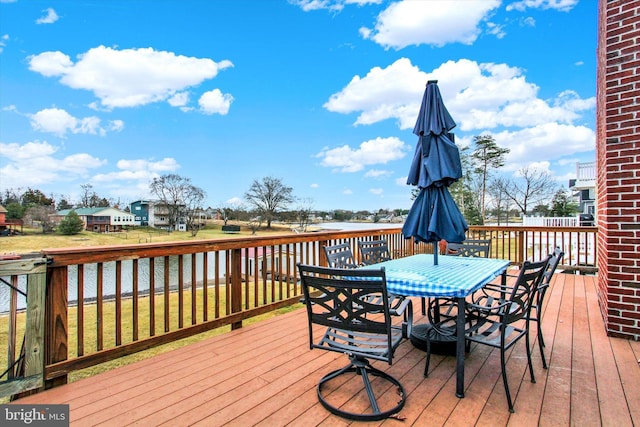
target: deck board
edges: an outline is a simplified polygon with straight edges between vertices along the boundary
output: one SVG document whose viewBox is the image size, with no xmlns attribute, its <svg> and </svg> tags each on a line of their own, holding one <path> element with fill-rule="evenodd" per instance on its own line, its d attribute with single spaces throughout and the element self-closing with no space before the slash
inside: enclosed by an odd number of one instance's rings
<svg viewBox="0 0 640 427">
<path fill-rule="evenodd" d="M 297 310 L 101 374 L 21 399 L 14 403 L 69 403 L 72 426 L 115 425 L 166 426 L 292 426 L 401 425 L 396 418 L 374 423 L 353 423 L 330 414 L 317 402 L 316 387 L 320 376 L 347 363 L 342 355 L 309 349 L 305 310 Z M 399 415 L 404 426 L 512 426 L 581 425 L 624 426 L 640 425 L 640 343 L 606 336 L 597 298 L 594 277 L 557 273 L 547 295 L 542 324 L 549 370 L 543 370 L 535 334 L 531 337 L 536 384 L 530 382 L 524 343 L 520 342 L 508 353 L 507 370 L 516 413 L 508 412 L 500 370 L 499 352 L 486 347 L 474 346 L 465 361 L 465 399 L 455 397 L 455 358 L 432 355 L 430 377 L 423 378 L 424 352 L 405 342 L 399 348 L 392 366 L 376 362 L 376 366 L 391 373 L 403 383 L 408 401 Z M 352 383 L 335 383 L 335 397 L 357 407 L 365 402 Z M 423 321 L 416 298 L 415 323 Z"/>
</svg>

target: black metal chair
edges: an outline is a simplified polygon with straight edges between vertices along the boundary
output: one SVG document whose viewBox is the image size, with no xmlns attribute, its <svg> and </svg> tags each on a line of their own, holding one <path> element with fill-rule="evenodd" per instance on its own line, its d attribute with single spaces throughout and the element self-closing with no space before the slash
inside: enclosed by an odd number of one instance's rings
<svg viewBox="0 0 640 427">
<path fill-rule="evenodd" d="M 348 356 L 349 364 L 343 368 L 328 373 L 321 378 L 317 387 L 317 393 L 320 403 L 333 414 L 358 421 L 373 421 L 385 419 L 399 412 L 405 404 L 406 395 L 402 384 L 389 374 L 372 366 L 370 360 L 384 361 L 391 365 L 394 352 L 403 339 L 402 328 L 393 325 L 387 301 L 385 269 L 339 269 L 298 264 L 308 318 L 310 348 L 342 353 Z M 365 410 L 351 411 L 343 396 L 332 389 L 332 379 L 350 374 L 354 378 L 359 377 L 371 405 Z M 391 384 L 398 393 L 399 397 L 387 392 Z M 323 327 L 322 333 L 318 336 L 318 326 Z M 376 381 L 371 381 L 370 376 L 378 377 Z"/>
<path fill-rule="evenodd" d="M 505 352 L 524 336 L 526 343 L 526 350 L 531 382 L 535 383 L 529 340 L 529 325 L 532 306 L 536 301 L 536 293 L 543 280 L 551 255 L 542 261 L 536 262 L 525 261 L 513 286 L 506 287 L 500 284 L 488 284 L 476 295 L 472 302 L 467 302 L 465 309 L 465 339 L 469 342 L 490 346 L 500 350 L 502 376 L 510 412 L 514 412 L 513 403 L 508 385 Z M 451 330 L 454 319 L 446 317 L 439 323 L 432 325 L 435 330 L 441 330 L 445 334 Z M 430 362 L 430 350 L 428 344 L 424 375 L 427 376 Z"/>
<path fill-rule="evenodd" d="M 481 257 L 488 258 L 490 253 L 491 243 L 491 239 L 468 239 L 460 243 L 447 242 L 445 253 L 444 255 L 474 257 Z M 431 299 L 430 303 L 435 306 L 442 305 L 444 306 L 449 305 L 444 301 L 439 301 Z M 426 298 L 422 298 L 422 314 L 426 316 Z M 456 302 L 452 300 L 448 302 L 453 301 L 453 306 Z"/>
<path fill-rule="evenodd" d="M 537 290 L 536 297 L 536 302 L 532 306 L 532 311 L 529 320 L 537 322 L 537 339 L 544 370 L 548 368 L 544 350 L 545 345 L 541 326 L 542 320 L 542 308 L 545 296 L 557 267 L 565 254 L 558 246 L 550 256 L 548 265 L 544 273 L 544 278 Z"/>
<path fill-rule="evenodd" d="M 387 261 L 392 259 L 386 240 L 382 239 L 371 240 L 370 241 L 360 240 L 357 242 L 360 255 L 360 260 L 363 265 L 369 265 Z"/>
<path fill-rule="evenodd" d="M 337 245 L 323 246 L 323 247 L 328 263 L 329 267 L 336 268 L 357 268 L 358 266 L 350 245 L 349 243 L 335 244 Z"/>
<path fill-rule="evenodd" d="M 330 268 L 350 269 L 354 269 L 358 267 L 348 242 L 335 245 L 327 246 L 323 246 L 328 263 Z M 403 320 L 402 326 L 405 339 L 410 335 L 413 323 L 413 310 L 412 301 L 408 298 L 392 294 L 388 294 L 388 305 L 392 316 L 402 316 Z M 378 255 L 367 256 L 367 261 L 372 261 L 375 259 L 381 259 L 377 262 L 382 262 L 382 256 Z M 369 265 L 374 263 L 367 264 L 366 262 L 362 265 Z"/>
<path fill-rule="evenodd" d="M 453 255 L 471 257 L 481 257 L 488 258 L 490 253 L 491 245 L 491 239 L 468 239 L 460 243 L 447 242 L 446 251 L 445 255 Z"/>
</svg>

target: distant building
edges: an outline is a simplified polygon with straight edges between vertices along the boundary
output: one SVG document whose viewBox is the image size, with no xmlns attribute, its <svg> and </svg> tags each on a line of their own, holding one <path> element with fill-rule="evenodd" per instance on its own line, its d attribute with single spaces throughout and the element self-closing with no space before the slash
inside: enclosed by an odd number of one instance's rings
<svg viewBox="0 0 640 427">
<path fill-rule="evenodd" d="M 170 220 L 169 209 L 166 204 L 158 200 L 139 200 L 130 203 L 130 211 L 134 216 L 139 225 L 165 229 L 169 229 L 170 225 Z M 179 219 L 175 227 L 176 230 L 185 231 L 186 229 L 185 221 L 183 219 Z"/>
<path fill-rule="evenodd" d="M 23 226 L 23 221 L 20 219 L 6 219 L 6 215 L 8 211 L 0 204 L 0 235 L 4 236 L 16 233 L 19 226 L 21 233 Z"/>
<path fill-rule="evenodd" d="M 584 163 L 576 163 L 577 178 L 569 180 L 569 188 L 573 193 L 579 204 L 579 213 L 584 217 L 591 215 L 591 219 L 595 224 L 596 212 L 596 162 L 588 162 Z"/>
<path fill-rule="evenodd" d="M 135 221 L 135 215 L 121 210 L 109 207 L 99 207 L 97 208 L 87 208 L 67 209 L 59 211 L 56 214 L 59 220 L 67 216 L 71 211 L 75 211 L 83 222 L 87 231 L 100 232 L 117 232 L 132 226 L 141 225 Z"/>
</svg>

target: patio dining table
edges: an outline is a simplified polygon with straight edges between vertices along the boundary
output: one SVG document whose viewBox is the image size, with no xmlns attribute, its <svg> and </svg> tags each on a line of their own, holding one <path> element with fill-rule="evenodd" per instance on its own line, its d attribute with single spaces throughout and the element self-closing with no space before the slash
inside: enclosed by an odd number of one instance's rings
<svg viewBox="0 0 640 427">
<path fill-rule="evenodd" d="M 388 292 L 399 295 L 436 298 L 443 297 L 456 298 L 457 304 L 456 333 L 456 397 L 464 398 L 465 318 L 465 298 L 483 287 L 497 277 L 501 275 L 504 284 L 506 269 L 511 264 L 509 260 L 452 256 L 439 256 L 437 266 L 432 254 L 420 254 L 370 265 L 362 268 L 376 268 L 385 267 Z"/>
</svg>

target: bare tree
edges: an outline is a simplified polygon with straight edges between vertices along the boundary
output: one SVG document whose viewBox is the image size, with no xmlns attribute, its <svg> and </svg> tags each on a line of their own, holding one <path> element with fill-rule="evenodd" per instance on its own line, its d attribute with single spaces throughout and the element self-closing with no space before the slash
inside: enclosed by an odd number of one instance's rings
<svg viewBox="0 0 640 427">
<path fill-rule="evenodd" d="M 504 189 L 507 187 L 508 183 L 505 178 L 499 177 L 492 180 L 488 186 L 487 191 L 490 197 L 492 207 L 497 219 L 497 225 L 501 225 L 501 217 L 503 212 L 506 212 L 507 225 L 508 224 L 510 199 L 506 195 Z"/>
<path fill-rule="evenodd" d="M 81 199 L 79 207 L 89 207 L 92 190 L 92 185 L 88 184 L 84 184 L 80 186 L 82 191 L 81 194 Z"/>
<path fill-rule="evenodd" d="M 259 213 L 267 223 L 267 228 L 271 228 L 271 223 L 277 212 L 287 207 L 289 203 L 293 202 L 294 198 L 292 194 L 293 189 L 283 184 L 280 179 L 272 177 L 264 177 L 262 181 L 254 180 L 250 188 L 245 194 L 245 198 Z"/>
<path fill-rule="evenodd" d="M 238 211 L 242 209 L 242 205 L 240 204 L 227 201 L 228 202 L 221 202 L 216 210 L 222 219 L 225 225 L 227 225 L 227 222 L 237 216 Z"/>
<path fill-rule="evenodd" d="M 193 185 L 188 185 L 185 189 L 185 193 L 183 196 L 184 209 L 181 213 L 185 220 L 187 230 L 191 231 L 191 236 L 195 237 L 200 229 L 205 225 L 206 221 L 204 218 L 205 214 L 202 208 L 202 203 L 206 197 L 204 190 Z"/>
<path fill-rule="evenodd" d="M 168 174 L 154 179 L 150 185 L 150 191 L 166 208 L 168 212 L 169 224 L 169 229 L 176 229 L 182 215 L 184 216 L 188 227 L 193 222 L 191 217 L 200 209 L 206 193 L 201 189 L 191 184 L 191 179 L 175 174 Z"/>
<path fill-rule="evenodd" d="M 546 171 L 541 169 L 529 167 L 523 167 L 518 172 L 519 178 L 512 180 L 497 180 L 496 183 L 507 198 L 515 204 L 522 215 L 526 215 L 530 206 L 535 206 L 542 203 L 548 203 L 555 192 L 557 185 L 550 174 Z"/>
<path fill-rule="evenodd" d="M 253 212 L 254 216 L 251 216 L 250 220 L 248 222 L 248 226 L 252 233 L 252 235 L 255 235 L 257 231 L 261 228 L 263 219 L 262 220 L 262 216 L 259 215 L 259 212 Z"/>
<path fill-rule="evenodd" d="M 312 199 L 302 199 L 298 201 L 301 202 L 300 203 L 296 210 L 296 218 L 298 222 L 298 226 L 296 230 L 298 230 L 302 232 L 306 232 L 310 222 L 313 203 Z"/>
<path fill-rule="evenodd" d="M 53 205 L 34 205 L 26 209 L 24 217 L 25 221 L 29 222 L 33 225 L 37 225 L 41 227 L 43 234 L 53 231 L 55 227 L 55 223 L 53 220 L 53 216 L 55 212 Z"/>
<path fill-rule="evenodd" d="M 112 204 L 107 198 L 102 198 L 93 190 L 93 186 L 90 184 L 84 184 L 80 186 L 82 191 L 81 196 L 81 201 L 77 207 L 84 208 L 108 207 Z"/>
</svg>

